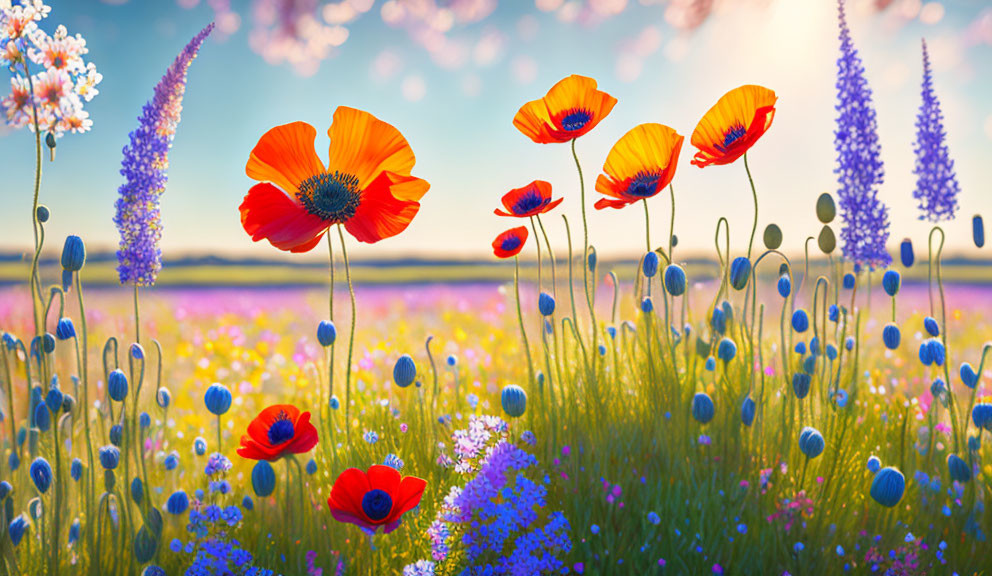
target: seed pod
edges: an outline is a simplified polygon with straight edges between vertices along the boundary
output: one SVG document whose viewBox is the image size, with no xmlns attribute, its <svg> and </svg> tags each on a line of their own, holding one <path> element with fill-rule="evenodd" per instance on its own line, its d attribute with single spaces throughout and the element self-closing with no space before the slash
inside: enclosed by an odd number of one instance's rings
<svg viewBox="0 0 992 576">
<path fill-rule="evenodd" d="M 981 248 L 985 245 L 985 236 L 984 225 L 982 216 L 976 214 L 973 218 L 972 222 L 973 240 L 976 247 Z"/>
<path fill-rule="evenodd" d="M 900 249 L 901 264 L 906 268 L 912 268 L 915 258 L 912 242 L 909 238 L 906 238 L 901 242 Z"/>
<path fill-rule="evenodd" d="M 818 198 L 816 204 L 816 211 L 817 217 L 822 224 L 827 224 L 833 221 L 836 216 L 836 206 L 832 196 L 828 193 L 823 193 Z"/>
<path fill-rule="evenodd" d="M 887 270 L 883 276 L 882 281 L 883 289 L 889 296 L 894 297 L 897 295 L 901 286 L 901 276 L 899 272 L 895 270 Z"/>
<path fill-rule="evenodd" d="M 836 247 L 836 237 L 832 229 L 829 225 L 824 225 L 818 237 L 818 245 L 821 251 L 826 254 L 832 253 Z"/>
<path fill-rule="evenodd" d="M 765 227 L 763 238 L 764 243 L 767 249 L 772 250 L 778 249 L 782 245 L 783 235 L 779 226 L 773 223 Z"/>
</svg>

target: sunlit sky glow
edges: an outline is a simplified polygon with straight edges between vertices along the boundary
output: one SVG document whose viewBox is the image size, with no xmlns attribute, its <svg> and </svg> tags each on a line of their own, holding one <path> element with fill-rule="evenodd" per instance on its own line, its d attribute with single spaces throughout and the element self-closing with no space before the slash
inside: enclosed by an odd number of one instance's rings
<svg viewBox="0 0 992 576">
<path fill-rule="evenodd" d="M 567 145 L 534 145 L 511 125 L 517 108 L 572 72 L 591 76 L 620 101 L 610 116 L 577 144 L 586 177 L 592 241 L 603 254 L 633 254 L 643 246 L 643 212 L 636 206 L 620 211 L 592 212 L 593 183 L 613 142 L 639 122 L 661 122 L 687 137 L 674 185 L 677 198 L 676 232 L 686 252 L 711 253 L 715 223 L 727 215 L 735 244 L 746 244 L 753 212 L 743 163 L 701 170 L 690 165 L 689 136 L 700 116 L 727 90 L 751 82 L 774 89 L 780 97 L 774 125 L 748 156 L 761 200 L 759 231 L 773 220 L 783 228 L 787 249 L 800 250 L 803 238 L 818 231 L 813 208 L 817 194 L 835 189 L 833 138 L 837 29 L 835 4 L 827 0 L 725 0 L 706 13 L 698 0 L 541 0 L 497 3 L 493 0 L 301 1 L 296 37 L 284 34 L 272 1 L 180 0 L 52 0 L 46 30 L 59 22 L 88 39 L 89 57 L 104 76 L 99 96 L 87 106 L 95 125 L 90 133 L 62 138 L 55 164 L 45 163 L 42 199 L 53 211 L 49 239 L 80 233 L 92 250 L 116 248 L 117 234 L 112 224 L 122 148 L 156 82 L 189 38 L 215 17 L 219 28 L 191 66 L 182 119 L 170 157 L 169 185 L 162 201 L 165 257 L 191 252 L 270 258 L 282 254 L 264 242 L 254 244 L 240 227 L 238 206 L 252 182 L 244 173 L 245 160 L 261 133 L 275 125 L 301 119 L 318 127 L 317 151 L 326 159 L 326 130 L 336 105 L 363 108 L 401 129 L 418 157 L 414 173 L 432 183 L 419 214 L 405 234 L 375 245 L 349 246 L 357 257 L 412 255 L 486 256 L 494 236 L 514 223 L 491 214 L 505 191 L 540 177 L 567 199 L 548 222 L 553 244 L 565 247 L 560 213 L 568 214 L 575 234 L 581 226 L 577 177 Z M 917 220 L 912 170 L 915 113 L 920 101 L 920 37 L 928 41 L 962 193 L 957 221 L 947 226 L 950 252 L 969 247 L 972 213 L 992 218 L 989 159 L 992 155 L 992 9 L 972 1 L 853 0 L 849 12 L 853 36 L 865 62 L 877 105 L 886 180 L 880 195 L 891 210 L 890 252 L 905 235 L 924 247 L 928 225 Z M 0 130 L 0 250 L 23 248 L 31 243 L 30 214 L 34 151 L 29 132 Z M 652 199 L 652 236 L 659 240 L 668 229 L 668 198 Z"/>
</svg>

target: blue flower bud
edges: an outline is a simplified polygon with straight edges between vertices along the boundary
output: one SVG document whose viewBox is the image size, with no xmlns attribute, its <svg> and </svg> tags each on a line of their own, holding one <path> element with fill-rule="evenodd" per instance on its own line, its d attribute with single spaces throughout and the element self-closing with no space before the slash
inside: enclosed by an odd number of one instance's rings
<svg viewBox="0 0 992 576">
<path fill-rule="evenodd" d="M 825 446 L 825 442 L 821 433 L 814 428 L 810 427 L 805 427 L 801 432 L 799 439 L 799 446 L 801 451 L 810 459 L 814 459 L 823 453 Z"/>
<path fill-rule="evenodd" d="M 448 355 L 446 359 L 446 363 L 449 368 L 454 368 L 457 364 L 458 359 L 456 355 L 452 354 Z"/>
<path fill-rule="evenodd" d="M 65 393 L 61 395 L 63 396 L 62 404 L 62 408 L 63 412 L 68 413 L 72 412 L 76 404 L 75 398 L 69 394 Z"/>
<path fill-rule="evenodd" d="M 839 319 L 840 308 L 837 305 L 831 304 L 828 309 L 828 319 L 832 322 L 836 323 Z"/>
<path fill-rule="evenodd" d="M 717 355 L 719 359 L 727 363 L 731 361 L 735 358 L 737 351 L 736 344 L 730 338 L 724 337 L 719 341 L 717 349 Z"/>
<path fill-rule="evenodd" d="M 819 337 L 813 337 L 809 343 L 810 353 L 814 355 L 818 355 L 821 353 L 820 346 Z"/>
<path fill-rule="evenodd" d="M 901 339 L 901 334 L 897 325 L 890 322 L 883 327 L 883 332 L 882 334 L 885 347 L 890 350 L 894 350 L 899 347 Z"/>
<path fill-rule="evenodd" d="M 49 390 L 48 394 L 46 396 L 45 403 L 54 416 L 62 407 L 64 398 L 64 395 L 59 388 L 53 386 Z"/>
<path fill-rule="evenodd" d="M 242 501 L 242 508 L 249 511 L 253 510 L 254 506 L 254 503 L 250 496 L 245 495 Z"/>
<path fill-rule="evenodd" d="M 802 309 L 798 309 L 793 313 L 791 321 L 792 327 L 796 332 L 803 333 L 809 328 L 809 319 L 807 313 Z"/>
<path fill-rule="evenodd" d="M 969 388 L 974 389 L 977 385 L 979 377 L 973 367 L 967 362 L 963 362 L 960 367 L 960 376 L 963 383 Z"/>
<path fill-rule="evenodd" d="M 837 359 L 838 355 L 838 350 L 834 344 L 828 344 L 826 348 L 826 354 L 828 359 L 832 361 Z"/>
<path fill-rule="evenodd" d="M 12 450 L 8 457 L 8 466 L 11 472 L 16 471 L 19 467 L 20 461 L 18 455 L 16 451 Z"/>
<path fill-rule="evenodd" d="M 588 270 L 594 273 L 596 268 L 598 259 L 596 249 L 590 245 L 588 254 L 587 259 Z"/>
<path fill-rule="evenodd" d="M 393 372 L 393 378 L 396 385 L 402 388 L 410 386 L 416 378 L 416 366 L 412 357 L 407 354 L 403 354 L 396 361 Z"/>
<path fill-rule="evenodd" d="M 881 461 L 877 456 L 873 455 L 868 458 L 867 463 L 867 468 L 870 472 L 874 474 L 878 472 L 881 468 Z"/>
<path fill-rule="evenodd" d="M 310 459 L 306 465 L 306 473 L 309 475 L 313 475 L 317 472 L 318 468 L 316 463 L 314 459 Z"/>
<path fill-rule="evenodd" d="M 659 257 L 657 253 L 653 251 L 646 253 L 643 259 L 642 270 L 645 277 L 652 278 L 657 274 L 659 263 Z"/>
<path fill-rule="evenodd" d="M 680 266 L 676 264 L 670 264 L 665 268 L 664 275 L 664 282 L 667 292 L 673 296 L 680 296 L 685 293 L 686 285 L 686 275 L 684 269 Z"/>
<path fill-rule="evenodd" d="M 711 372 L 715 371 L 716 367 L 716 360 L 713 356 L 709 356 L 706 360 L 704 366 L 706 370 Z"/>
<path fill-rule="evenodd" d="M 120 460 L 120 451 L 115 445 L 108 445 L 100 448 L 99 447 L 98 454 L 101 465 L 107 470 L 113 470 L 117 468 Z"/>
<path fill-rule="evenodd" d="M 173 515 L 179 515 L 185 512 L 189 505 L 189 498 L 185 491 L 180 490 L 171 494 L 167 500 L 166 507 L 167 512 Z M 268 463 L 264 461 L 260 461 L 260 463 L 265 462 L 267 465 Z"/>
<path fill-rule="evenodd" d="M 955 454 L 949 454 L 947 458 L 947 463 L 950 476 L 952 480 L 963 483 L 967 483 L 971 478 L 971 468 L 964 460 Z"/>
<path fill-rule="evenodd" d="M 10 495 L 13 490 L 12 485 L 6 481 L 2 481 L 0 484 L 0 501 L 4 500 Z"/>
<path fill-rule="evenodd" d="M 553 315 L 556 305 L 554 297 L 546 292 L 541 292 L 539 296 L 538 307 L 541 315 L 547 317 Z"/>
<path fill-rule="evenodd" d="M 606 330 L 611 339 L 615 339 L 617 335 L 617 328 L 614 326 L 608 326 Z"/>
<path fill-rule="evenodd" d="M 337 333 L 336 328 L 333 322 L 324 320 L 318 324 L 317 335 L 318 340 L 321 345 L 326 348 L 334 344 L 336 340 Z"/>
<path fill-rule="evenodd" d="M 329 401 L 329 405 L 331 409 L 336 410 L 340 409 L 340 402 L 337 396 L 333 395 Z"/>
<path fill-rule="evenodd" d="M 801 355 L 805 355 L 807 351 L 806 343 L 802 341 L 795 343 L 794 349 L 795 353 Z"/>
<path fill-rule="evenodd" d="M 901 262 L 904 267 L 908 269 L 908 268 L 912 267 L 915 260 L 914 252 L 912 242 L 908 237 L 901 242 L 900 249 Z"/>
<path fill-rule="evenodd" d="M 939 336 L 940 332 L 939 327 L 937 321 L 933 317 L 927 316 L 924 320 L 924 327 L 926 331 L 930 336 L 935 337 Z"/>
<path fill-rule="evenodd" d="M 29 522 L 25 519 L 23 514 L 20 514 L 9 523 L 8 530 L 8 534 L 14 547 L 18 546 L 24 535 L 30 526 Z"/>
<path fill-rule="evenodd" d="M 848 400 L 848 394 L 846 390 L 842 389 L 838 389 L 834 395 L 836 403 L 838 407 L 843 408 L 847 406 Z"/>
<path fill-rule="evenodd" d="M 57 322 L 56 333 L 56 339 L 64 341 L 76 337 L 76 332 L 72 321 L 68 318 L 62 318 Z"/>
<path fill-rule="evenodd" d="M 715 407 L 713 401 L 707 393 L 699 392 L 694 395 L 691 408 L 692 417 L 702 424 L 706 424 L 712 420 L 715 414 Z"/>
<path fill-rule="evenodd" d="M 601 356 L 605 356 L 607 349 L 605 345 L 601 344 L 598 347 L 598 351 L 600 355 Z"/>
<path fill-rule="evenodd" d="M 974 452 L 978 452 L 981 448 L 981 437 L 976 435 L 977 436 L 970 436 L 968 439 L 968 447 L 969 451 Z"/>
<path fill-rule="evenodd" d="M 792 384 L 796 397 L 801 400 L 807 396 L 810 390 L 811 384 L 811 376 L 806 373 L 797 372 L 793 374 Z"/>
<path fill-rule="evenodd" d="M 83 470 L 82 462 L 79 458 L 75 458 L 71 461 L 70 468 L 70 475 L 73 480 L 78 482 L 81 478 Z"/>
<path fill-rule="evenodd" d="M 756 405 L 753 399 L 748 395 L 743 402 L 741 410 L 741 415 L 742 421 L 745 426 L 751 426 L 755 417 Z"/>
<path fill-rule="evenodd" d="M 715 307 L 712 314 L 710 324 L 712 329 L 717 333 L 722 335 L 726 332 L 727 324 L 725 313 L 721 308 Z"/>
<path fill-rule="evenodd" d="M 146 412 L 142 412 L 139 416 L 139 426 L 142 428 L 148 428 L 151 424 L 151 420 L 150 415 Z"/>
<path fill-rule="evenodd" d="M 47 432 L 51 426 L 51 416 L 49 411 L 45 402 L 41 401 L 36 405 L 34 414 L 35 426 L 42 433 Z"/>
<path fill-rule="evenodd" d="M 784 274 L 779 277 L 777 284 L 777 288 L 779 295 L 783 298 L 788 298 L 791 292 L 791 281 L 788 275 Z"/>
<path fill-rule="evenodd" d="M 207 390 L 204 397 L 205 404 L 207 408 L 211 413 L 219 416 L 224 414 L 230 409 L 232 401 L 232 396 L 230 390 L 222 384 L 218 383 L 213 383 Z"/>
<path fill-rule="evenodd" d="M 197 437 L 193 442 L 195 455 L 202 456 L 207 452 L 207 441 L 201 437 Z"/>
<path fill-rule="evenodd" d="M 145 354 L 143 347 L 137 343 L 132 343 L 129 348 L 129 352 L 132 358 L 136 360 L 144 360 Z"/>
<path fill-rule="evenodd" d="M 890 508 L 896 506 L 901 499 L 905 490 L 905 477 L 900 471 L 893 467 L 884 467 L 876 473 L 871 485 L 870 492 L 871 497 L 877 502 L 882 505 Z"/>
<path fill-rule="evenodd" d="M 978 428 L 984 429 L 992 432 L 992 404 L 986 403 L 976 403 L 972 410 L 972 418 L 974 425 Z"/>
<path fill-rule="evenodd" d="M 527 396 L 525 391 L 520 387 L 516 385 L 506 385 L 501 392 L 501 403 L 504 411 L 511 417 L 517 418 L 524 414 L 526 407 Z"/>
<path fill-rule="evenodd" d="M 164 466 L 167 471 L 173 470 L 177 468 L 179 464 L 179 456 L 175 453 L 169 453 L 165 458 L 163 462 Z"/>
<path fill-rule="evenodd" d="M 119 369 L 115 369 L 108 374 L 108 393 L 112 401 L 123 402 L 128 393 L 128 381 L 127 377 L 123 371 Z"/>
<path fill-rule="evenodd" d="M 252 485 L 255 493 L 259 498 L 265 498 L 272 494 L 275 488 L 276 478 L 274 470 L 268 461 L 259 460 L 253 468 L 251 476 Z"/>
<path fill-rule="evenodd" d="M 853 336 L 848 336 L 845 340 L 844 346 L 847 351 L 852 351 L 854 348 L 855 344 L 855 340 Z"/>
<path fill-rule="evenodd" d="M 84 266 L 86 259 L 86 253 L 85 246 L 80 236 L 70 235 L 65 240 L 61 257 L 62 268 L 67 271 L 78 272 Z"/>
<path fill-rule="evenodd" d="M 70 526 L 68 537 L 68 543 L 71 545 L 79 540 L 81 527 L 79 519 L 74 519 Z"/>
<path fill-rule="evenodd" d="M 42 348 L 46 354 L 51 354 L 54 352 L 56 345 L 56 338 L 50 333 L 45 333 L 42 339 Z"/>
<path fill-rule="evenodd" d="M 844 289 L 850 290 L 854 288 L 856 283 L 856 276 L 852 273 L 846 273 L 843 277 L 842 281 L 842 285 Z"/>
<path fill-rule="evenodd" d="M 901 286 L 901 276 L 899 272 L 895 270 L 887 270 L 883 276 L 882 283 L 884 291 L 891 297 L 895 297 L 899 291 Z"/>
<path fill-rule="evenodd" d="M 38 222 L 42 223 L 46 223 L 49 219 L 51 215 L 50 209 L 44 205 L 38 205 L 35 213 L 37 218 Z"/>
<path fill-rule="evenodd" d="M 168 388 L 164 387 L 160 387 L 156 394 L 156 402 L 160 407 L 164 409 L 169 407 L 171 400 L 171 394 Z"/>
<path fill-rule="evenodd" d="M 985 243 L 985 235 L 983 219 L 981 215 L 977 214 L 973 216 L 972 222 L 973 242 L 977 248 L 982 248 Z"/>
<path fill-rule="evenodd" d="M 140 478 L 134 477 L 131 483 L 130 488 L 131 497 L 135 504 L 140 505 L 143 498 L 144 492 L 143 484 Z"/>
<path fill-rule="evenodd" d="M 641 309 L 643 313 L 647 314 L 653 312 L 653 303 L 651 297 L 644 297 L 641 302 Z"/>
<path fill-rule="evenodd" d="M 120 424 L 116 424 L 110 427 L 108 436 L 110 441 L 113 445 L 118 447 L 121 446 L 123 438 L 123 429 Z"/>
<path fill-rule="evenodd" d="M 42 457 L 38 457 L 32 463 L 29 468 L 29 474 L 37 490 L 42 494 L 46 493 L 51 485 L 53 473 L 50 464 Z"/>
<path fill-rule="evenodd" d="M 738 291 L 743 290 L 747 285 L 751 272 L 751 261 L 746 257 L 738 257 L 731 263 L 730 278 L 730 284 Z"/>
<path fill-rule="evenodd" d="M 811 354 L 804 359 L 803 364 L 803 370 L 806 374 L 811 375 L 815 374 L 817 357 L 815 355 Z"/>
</svg>

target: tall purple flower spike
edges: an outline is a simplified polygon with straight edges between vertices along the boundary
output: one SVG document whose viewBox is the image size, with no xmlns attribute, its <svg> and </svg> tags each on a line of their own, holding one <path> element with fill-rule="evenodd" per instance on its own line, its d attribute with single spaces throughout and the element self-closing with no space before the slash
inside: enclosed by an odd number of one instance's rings
<svg viewBox="0 0 992 576">
<path fill-rule="evenodd" d="M 958 206 L 957 197 L 959 186 L 954 169 L 954 162 L 949 156 L 940 103 L 934 90 L 931 67 L 926 43 L 923 39 L 922 44 L 923 72 L 922 91 L 922 101 L 916 121 L 917 135 L 915 146 L 916 162 L 913 173 L 917 176 L 917 185 L 913 193 L 921 212 L 919 219 L 934 222 L 952 220 L 955 216 Z"/>
<path fill-rule="evenodd" d="M 164 191 L 167 180 L 168 154 L 180 117 L 188 69 L 203 42 L 215 27 L 212 22 L 190 41 L 169 68 L 155 88 L 153 98 L 144 105 L 137 129 L 130 133 L 130 143 L 124 148 L 121 174 L 126 179 L 119 189 L 114 222 L 120 233 L 121 239 L 117 255 L 119 264 L 118 269 L 120 283 L 141 286 L 153 285 L 162 266 L 159 244 L 162 232 L 160 208 L 160 196 Z"/>
<path fill-rule="evenodd" d="M 838 0 L 841 54 L 837 61 L 838 71 L 836 86 L 838 95 L 835 146 L 837 153 L 838 196 L 843 224 L 841 232 L 843 255 L 860 267 L 887 267 L 892 261 L 885 247 L 889 234 L 888 208 L 878 199 L 878 187 L 884 182 L 884 167 L 880 155 L 876 116 L 872 100 L 872 93 L 865 77 L 865 69 L 851 38 L 844 9 L 845 0 Z"/>
</svg>

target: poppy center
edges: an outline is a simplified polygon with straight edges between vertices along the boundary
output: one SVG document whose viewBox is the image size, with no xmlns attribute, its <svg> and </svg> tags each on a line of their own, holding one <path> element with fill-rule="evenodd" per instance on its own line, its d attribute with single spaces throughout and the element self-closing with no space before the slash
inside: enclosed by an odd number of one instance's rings
<svg viewBox="0 0 992 576">
<path fill-rule="evenodd" d="M 741 125 L 737 125 L 728 130 L 725 134 L 724 138 L 723 147 L 728 148 L 745 135 L 747 131 L 746 128 Z"/>
<path fill-rule="evenodd" d="M 385 519 L 390 513 L 393 504 L 392 499 L 388 493 L 379 489 L 373 489 L 366 493 L 362 500 L 362 509 L 371 521 L 379 521 Z"/>
<path fill-rule="evenodd" d="M 525 214 L 542 207 L 546 204 L 545 199 L 534 190 L 530 190 L 524 194 L 513 203 L 513 212 L 516 214 Z"/>
<path fill-rule="evenodd" d="M 639 198 L 647 198 L 651 197 L 657 193 L 657 186 L 660 179 L 660 174 L 651 172 L 639 172 L 632 178 L 628 184 L 626 192 L 627 195 Z"/>
<path fill-rule="evenodd" d="M 521 244 L 520 238 L 516 236 L 512 236 L 507 238 L 503 240 L 501 244 L 501 248 L 503 251 L 510 252 L 516 250 Z"/>
<path fill-rule="evenodd" d="M 587 125 L 592 118 L 591 113 L 584 109 L 576 108 L 567 111 L 561 118 L 559 122 L 561 129 L 568 132 L 578 131 Z"/>
<path fill-rule="evenodd" d="M 293 438 L 295 432 L 293 423 L 285 412 L 280 412 L 275 422 L 270 427 L 268 433 L 268 439 L 272 445 L 279 445 Z"/>
<path fill-rule="evenodd" d="M 358 177 L 349 174 L 336 171 L 332 173 L 324 173 L 312 176 L 301 182 L 299 187 L 298 198 L 308 212 L 332 224 L 343 223 L 353 217 L 360 203 L 361 194 Z"/>
</svg>

